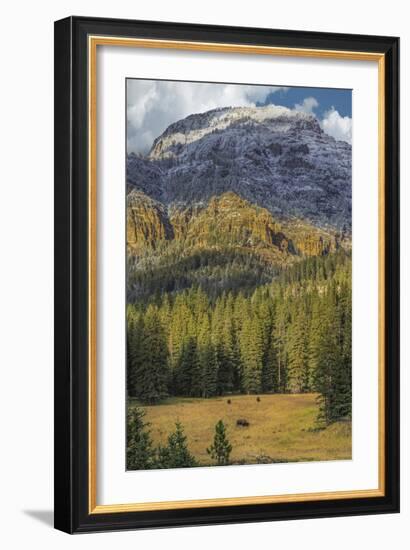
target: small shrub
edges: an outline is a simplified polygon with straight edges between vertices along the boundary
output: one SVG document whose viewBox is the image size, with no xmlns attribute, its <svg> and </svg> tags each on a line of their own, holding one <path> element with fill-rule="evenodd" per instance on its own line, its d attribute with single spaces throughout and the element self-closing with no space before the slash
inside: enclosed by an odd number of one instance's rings
<svg viewBox="0 0 410 550">
<path fill-rule="evenodd" d="M 260 464 L 268 464 L 272 463 L 272 459 L 270 456 L 263 454 L 259 454 L 261 455 L 257 455 L 256 460 L 257 463 Z"/>
</svg>

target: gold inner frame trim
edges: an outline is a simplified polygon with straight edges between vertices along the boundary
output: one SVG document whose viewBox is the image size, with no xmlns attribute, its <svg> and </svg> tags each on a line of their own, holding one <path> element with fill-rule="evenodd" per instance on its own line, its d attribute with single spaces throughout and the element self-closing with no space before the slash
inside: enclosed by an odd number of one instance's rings
<svg viewBox="0 0 410 550">
<path fill-rule="evenodd" d="M 89 392 L 88 455 L 89 459 L 88 474 L 88 509 L 90 514 L 167 510 L 277 503 L 381 497 L 385 495 L 385 57 L 383 53 L 341 51 L 216 43 L 131 38 L 90 35 L 88 39 L 88 120 L 89 135 L 88 182 L 89 216 L 88 238 L 89 250 L 88 266 L 89 300 L 88 329 L 89 342 L 88 367 Z M 378 336 L 378 488 L 366 490 L 336 491 L 282 495 L 257 496 L 226 498 L 97 505 L 97 346 L 96 342 L 97 304 L 96 298 L 97 278 L 97 203 L 97 137 L 96 116 L 97 94 L 97 46 L 115 46 L 144 48 L 269 55 L 274 56 L 324 58 L 343 60 L 373 61 L 378 63 L 378 208 L 378 241 L 378 295 L 379 299 Z"/>
</svg>

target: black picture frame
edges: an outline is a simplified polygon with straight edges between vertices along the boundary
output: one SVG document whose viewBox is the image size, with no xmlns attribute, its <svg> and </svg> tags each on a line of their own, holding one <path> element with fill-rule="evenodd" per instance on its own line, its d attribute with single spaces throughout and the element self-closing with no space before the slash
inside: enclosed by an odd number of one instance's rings
<svg viewBox="0 0 410 550">
<path fill-rule="evenodd" d="M 164 527 L 314 518 L 368 514 L 395 513 L 399 510 L 399 39 L 394 37 L 370 36 L 173 23 L 76 17 L 69 17 L 55 23 L 55 429 L 55 528 L 70 533 Z M 89 513 L 89 465 L 88 442 L 89 431 L 88 320 L 89 309 L 88 232 L 89 215 L 88 174 L 88 75 L 87 40 L 90 35 L 281 47 L 353 52 L 377 52 L 385 56 L 385 225 L 384 231 L 385 249 L 385 363 L 385 495 L 380 497 L 258 504 L 150 511 L 101 513 Z"/>
</svg>

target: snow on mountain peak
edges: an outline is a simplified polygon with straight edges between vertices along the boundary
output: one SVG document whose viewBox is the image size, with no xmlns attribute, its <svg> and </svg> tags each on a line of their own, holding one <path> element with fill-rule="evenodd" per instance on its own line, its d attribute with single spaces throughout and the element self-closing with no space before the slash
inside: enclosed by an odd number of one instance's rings
<svg viewBox="0 0 410 550">
<path fill-rule="evenodd" d="M 320 126 L 316 118 L 312 115 L 295 109 L 291 109 L 281 106 L 271 104 L 266 106 L 254 107 L 229 107 L 216 109 L 202 113 L 194 114 L 172 124 L 155 140 L 148 157 L 154 159 L 174 157 L 178 145 L 186 145 L 199 140 L 208 134 L 218 131 L 222 131 L 231 126 L 240 126 L 260 124 L 270 124 L 275 132 L 287 132 L 298 123 L 310 125 L 315 132 L 321 132 Z"/>
</svg>

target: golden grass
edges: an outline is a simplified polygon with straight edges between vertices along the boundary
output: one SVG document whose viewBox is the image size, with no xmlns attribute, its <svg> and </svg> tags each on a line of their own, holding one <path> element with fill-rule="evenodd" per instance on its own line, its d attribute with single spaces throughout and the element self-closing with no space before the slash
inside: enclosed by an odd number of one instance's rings
<svg viewBox="0 0 410 550">
<path fill-rule="evenodd" d="M 230 462 L 248 464 L 264 461 L 307 461 L 351 459 L 351 422 L 336 423 L 323 430 L 315 430 L 318 411 L 315 394 L 277 395 L 260 395 L 260 403 L 254 395 L 242 395 L 207 399 L 185 398 L 172 398 L 160 405 L 144 406 L 146 413 L 146 421 L 150 423 L 151 436 L 155 445 L 166 443 L 168 434 L 175 430 L 175 421 L 180 421 L 188 438 L 189 449 L 203 466 L 214 464 L 205 450 L 213 441 L 215 425 L 220 418 L 225 423 L 229 440 L 233 448 Z M 249 423 L 249 427 L 237 427 L 236 420 L 244 417 Z M 129 406 L 135 406 L 136 402 L 131 400 Z"/>
</svg>

